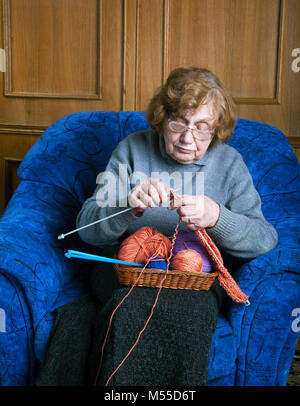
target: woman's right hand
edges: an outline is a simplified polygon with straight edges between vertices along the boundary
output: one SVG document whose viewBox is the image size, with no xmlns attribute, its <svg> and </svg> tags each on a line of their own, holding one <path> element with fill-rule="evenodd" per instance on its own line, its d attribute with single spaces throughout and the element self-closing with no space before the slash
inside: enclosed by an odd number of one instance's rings
<svg viewBox="0 0 300 406">
<path fill-rule="evenodd" d="M 168 193 L 172 188 L 166 188 L 162 182 L 156 179 L 152 178 L 148 178 L 142 182 L 132 190 L 128 197 L 129 206 L 132 207 L 132 212 L 135 213 L 139 212 L 143 212 L 149 207 L 161 206 L 161 205 L 169 200 Z"/>
</svg>

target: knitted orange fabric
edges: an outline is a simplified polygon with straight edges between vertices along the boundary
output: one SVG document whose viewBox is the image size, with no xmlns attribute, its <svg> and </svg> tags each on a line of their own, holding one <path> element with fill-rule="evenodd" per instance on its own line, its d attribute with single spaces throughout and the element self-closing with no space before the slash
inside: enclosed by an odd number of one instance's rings
<svg viewBox="0 0 300 406">
<path fill-rule="evenodd" d="M 207 250 L 211 257 L 219 273 L 218 277 L 220 282 L 220 285 L 224 288 L 227 293 L 235 302 L 244 303 L 248 300 L 248 296 L 242 292 L 224 265 L 223 260 L 220 253 L 218 249 L 207 233 L 205 229 L 201 229 L 196 231 L 195 232 L 200 241 Z"/>
</svg>

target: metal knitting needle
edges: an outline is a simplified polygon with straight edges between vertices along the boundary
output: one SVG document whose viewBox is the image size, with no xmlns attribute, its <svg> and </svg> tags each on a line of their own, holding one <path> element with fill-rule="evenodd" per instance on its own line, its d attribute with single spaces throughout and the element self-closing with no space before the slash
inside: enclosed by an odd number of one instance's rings
<svg viewBox="0 0 300 406">
<path fill-rule="evenodd" d="M 59 240 L 64 238 L 69 235 L 85 228 L 101 222 L 113 217 L 119 215 L 133 209 L 130 207 L 120 212 L 113 214 L 102 219 L 98 220 L 86 225 L 69 232 L 68 233 L 59 235 L 58 238 Z"/>
<path fill-rule="evenodd" d="M 74 233 L 79 231 L 83 229 L 99 223 L 108 219 L 126 212 L 132 210 L 132 207 L 129 207 L 124 210 L 113 214 L 106 217 L 102 219 L 97 220 L 91 223 L 76 229 L 64 234 L 62 234 L 57 237 L 59 241 L 60 240 L 63 239 L 67 236 Z M 179 187 L 178 189 L 170 191 L 169 193 L 173 193 L 180 189 Z"/>
</svg>

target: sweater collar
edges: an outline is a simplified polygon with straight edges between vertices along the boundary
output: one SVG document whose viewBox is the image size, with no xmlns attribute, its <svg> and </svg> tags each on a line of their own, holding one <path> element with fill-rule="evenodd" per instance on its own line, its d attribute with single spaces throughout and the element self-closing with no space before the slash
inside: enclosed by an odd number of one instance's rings
<svg viewBox="0 0 300 406">
<path fill-rule="evenodd" d="M 164 159 L 170 162 L 174 165 L 174 163 L 177 163 L 179 165 L 184 165 L 188 166 L 190 165 L 205 166 L 207 163 L 212 153 L 212 149 L 208 149 L 202 158 L 190 164 L 181 164 L 168 155 L 165 148 L 165 144 L 164 139 L 162 134 L 160 135 L 158 135 L 159 141 L 159 149 L 161 154 Z"/>
</svg>

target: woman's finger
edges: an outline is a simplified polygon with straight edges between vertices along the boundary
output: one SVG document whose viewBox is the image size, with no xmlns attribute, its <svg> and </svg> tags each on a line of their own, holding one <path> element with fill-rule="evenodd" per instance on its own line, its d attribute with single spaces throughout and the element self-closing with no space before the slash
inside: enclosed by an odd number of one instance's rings
<svg viewBox="0 0 300 406">
<path fill-rule="evenodd" d="M 181 195 L 180 198 L 180 206 L 194 206 L 197 202 L 197 201 L 200 197 L 201 196 L 189 195 Z"/>
<path fill-rule="evenodd" d="M 160 204 L 166 203 L 169 199 L 169 189 L 171 189 L 167 187 L 162 183 L 164 182 L 158 181 L 156 184 L 156 189 L 159 195 L 160 199 Z"/>
<path fill-rule="evenodd" d="M 131 206 L 135 205 L 135 207 L 139 207 L 144 210 L 148 207 L 152 207 L 159 206 L 169 200 L 168 193 L 168 188 L 162 182 L 157 179 L 152 178 L 148 178 L 133 189 L 130 195 L 129 201 Z"/>
<path fill-rule="evenodd" d="M 152 178 L 148 178 L 146 182 L 144 182 L 141 186 L 143 190 L 151 199 L 148 203 L 151 207 L 158 206 L 167 201 L 168 199 L 167 189 L 163 183 L 157 179 Z"/>
<path fill-rule="evenodd" d="M 132 192 L 128 197 L 128 200 L 129 206 L 135 209 L 138 209 L 145 210 L 148 206 L 138 197 L 136 192 Z"/>
<path fill-rule="evenodd" d="M 164 203 L 168 201 L 168 188 L 164 185 L 162 181 L 158 180 L 159 179 L 150 178 L 149 181 L 150 185 L 149 189 L 150 191 L 150 195 L 157 206 L 159 206 Z"/>
<path fill-rule="evenodd" d="M 149 198 L 149 204 L 151 204 L 151 207 L 158 206 L 160 205 L 161 200 L 160 195 L 155 185 L 154 185 L 149 182 L 149 183 L 147 186 L 147 195 Z"/>
<path fill-rule="evenodd" d="M 170 203 L 169 209 L 172 210 L 176 208 L 182 207 L 186 206 L 186 207 L 190 206 L 191 207 L 195 207 L 197 203 L 197 199 L 201 198 L 199 196 L 187 195 L 179 195 L 175 194 L 174 197 L 174 198 Z"/>
</svg>

